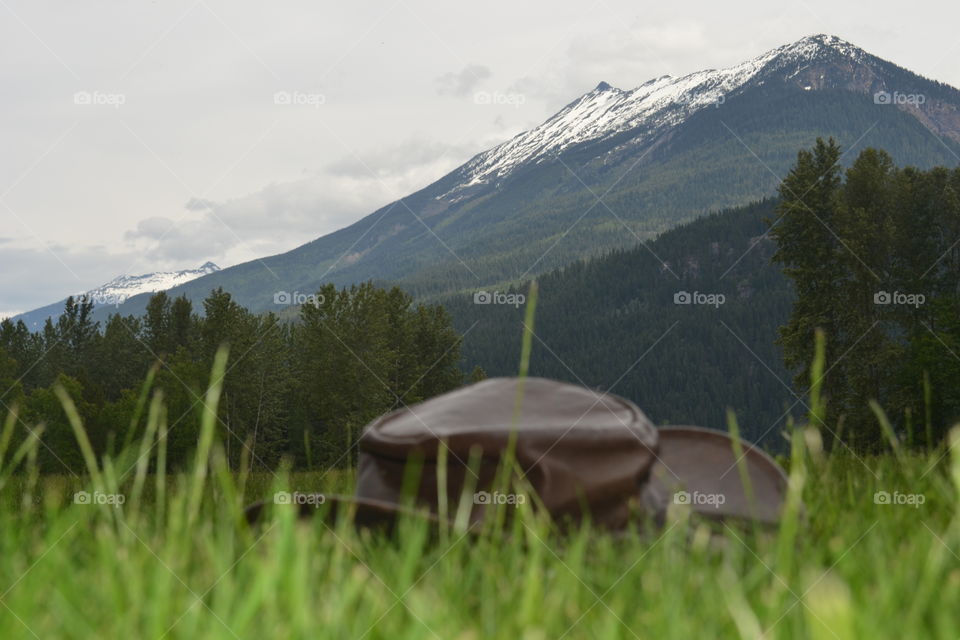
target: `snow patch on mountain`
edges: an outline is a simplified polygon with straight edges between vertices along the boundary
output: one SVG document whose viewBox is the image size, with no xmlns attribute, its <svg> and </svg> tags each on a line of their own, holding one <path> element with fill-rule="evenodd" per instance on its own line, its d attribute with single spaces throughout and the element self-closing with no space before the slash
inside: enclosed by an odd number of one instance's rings
<svg viewBox="0 0 960 640">
<path fill-rule="evenodd" d="M 106 304 L 113 305 L 121 304 L 129 298 L 142 293 L 152 293 L 165 290 L 220 270 L 218 266 L 212 262 L 207 262 L 198 268 L 178 271 L 165 271 L 139 275 L 122 275 L 99 287 L 82 293 L 98 305 Z"/>
<path fill-rule="evenodd" d="M 606 138 L 631 129 L 638 129 L 638 135 L 651 135 L 680 123 L 698 111 L 722 104 L 728 96 L 765 73 L 775 72 L 786 78 L 792 77 L 820 58 L 827 56 L 841 56 L 860 63 L 868 56 L 863 50 L 837 37 L 823 34 L 804 38 L 732 67 L 718 70 L 710 69 L 675 78 L 668 75 L 653 79 L 632 90 L 623 90 L 602 82 L 594 89 L 568 105 L 542 124 L 474 157 L 462 168 L 463 180 L 437 199 L 457 201 L 479 186 L 497 183 L 521 165 L 542 162 L 576 144 Z"/>
</svg>

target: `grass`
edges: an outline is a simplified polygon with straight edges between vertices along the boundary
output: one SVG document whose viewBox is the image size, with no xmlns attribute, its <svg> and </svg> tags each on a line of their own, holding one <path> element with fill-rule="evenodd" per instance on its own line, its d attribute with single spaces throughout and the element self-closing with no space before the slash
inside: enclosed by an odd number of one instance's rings
<svg viewBox="0 0 960 640">
<path fill-rule="evenodd" d="M 260 525 L 248 528 L 241 515 L 242 505 L 281 490 L 350 492 L 351 473 L 250 473 L 228 471 L 220 444 L 212 437 L 223 359 L 217 360 L 194 468 L 183 474 L 148 473 L 165 454 L 163 412 L 159 399 L 143 408 L 147 429 L 142 440 L 114 458 L 94 459 L 68 398 L 64 402 L 91 470 L 83 478 L 38 477 L 32 466 L 36 441 L 16 453 L 0 448 L 0 638 L 459 638 L 839 638 L 956 638 L 960 627 L 960 500 L 960 448 L 862 457 L 841 449 L 826 454 L 814 429 L 796 429 L 789 474 L 794 501 L 779 529 L 760 530 L 699 521 L 678 506 L 662 530 L 634 530 L 619 536 L 587 527 L 562 535 L 528 506 L 504 506 L 517 516 L 478 535 L 432 528 L 421 519 L 403 519 L 395 536 L 353 529 L 342 521 L 332 527 L 321 517 L 298 521 L 291 510 L 276 509 Z M 74 503 L 78 490 L 126 496 L 123 505 Z M 814 388 L 812 417 L 824 415 Z"/>
</svg>

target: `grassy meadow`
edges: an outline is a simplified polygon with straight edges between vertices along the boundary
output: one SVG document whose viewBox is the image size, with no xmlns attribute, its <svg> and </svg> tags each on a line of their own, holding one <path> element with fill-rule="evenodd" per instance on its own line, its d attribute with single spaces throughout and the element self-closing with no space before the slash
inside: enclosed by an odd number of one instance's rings
<svg viewBox="0 0 960 640">
<path fill-rule="evenodd" d="M 0 445 L 0 638 L 190 638 L 438 638 L 442 639 L 679 638 L 956 638 L 960 629 L 960 500 L 960 447 L 909 454 L 893 440 L 888 454 L 863 457 L 838 446 L 826 453 L 818 430 L 796 428 L 789 461 L 790 494 L 783 521 L 777 529 L 700 521 L 678 505 L 660 531 L 639 523 L 634 530 L 615 535 L 586 526 L 562 534 L 528 505 L 502 505 L 516 516 L 469 534 L 457 526 L 437 528 L 416 517 L 402 520 L 395 535 L 353 529 L 342 519 L 332 527 L 322 516 L 299 521 L 291 509 L 277 508 L 252 528 L 242 517 L 242 506 L 279 490 L 351 492 L 351 471 L 278 473 L 228 470 L 214 429 L 223 358 L 217 358 L 193 469 L 165 475 L 165 417 L 160 399 L 142 405 L 143 435 L 117 456 L 95 459 L 67 395 L 61 395 L 89 467 L 84 477 L 38 476 L 32 463 L 40 443 L 33 438 L 13 451 L 6 446 L 16 418 L 7 418 Z"/>
</svg>

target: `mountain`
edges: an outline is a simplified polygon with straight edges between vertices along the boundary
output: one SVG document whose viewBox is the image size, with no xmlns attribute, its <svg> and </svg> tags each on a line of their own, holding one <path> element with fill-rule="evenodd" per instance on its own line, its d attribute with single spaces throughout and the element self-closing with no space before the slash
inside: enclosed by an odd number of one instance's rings
<svg viewBox="0 0 960 640">
<path fill-rule="evenodd" d="M 548 161 L 569 148 L 588 142 L 596 143 L 615 138 L 623 132 L 633 131 L 628 144 L 643 144 L 666 130 L 680 125 L 694 114 L 710 107 L 718 107 L 750 85 L 759 85 L 769 80 L 788 80 L 805 71 L 798 81 L 803 90 L 830 88 L 859 89 L 861 85 L 839 74 L 826 83 L 815 79 L 806 67 L 815 63 L 869 64 L 867 53 L 833 36 L 815 36 L 775 50 L 731 68 L 696 72 L 680 78 L 674 78 L 668 75 L 653 79 L 630 91 L 621 90 L 602 82 L 591 92 L 570 104 L 540 126 L 477 156 L 458 170 L 459 183 L 442 197 L 453 199 L 478 187 L 477 192 L 501 181 L 522 166 Z"/>
<path fill-rule="evenodd" d="M 649 243 L 588 261 L 580 261 L 537 277 L 539 288 L 529 374 L 577 383 L 630 398 L 657 424 L 694 424 L 726 430 L 726 410 L 735 409 L 744 437 L 773 451 L 786 449 L 780 434 L 789 414 L 799 417 L 807 409 L 790 391 L 791 374 L 785 369 L 780 348 L 775 343 L 778 328 L 787 322 L 794 299 L 792 284 L 770 260 L 776 245 L 766 234 L 766 219 L 774 219 L 776 201 L 768 200 L 699 218 L 664 233 Z M 456 294 L 440 299 L 463 335 L 462 366 L 467 372 L 479 364 L 490 376 L 517 375 L 525 309 L 506 302 L 528 293 L 525 286 L 470 294 Z"/>
<path fill-rule="evenodd" d="M 150 295 L 220 271 L 220 267 L 209 261 L 195 269 L 157 272 L 140 275 L 122 275 L 99 287 L 79 294 L 75 297 L 84 295 L 94 302 L 95 308 L 103 311 L 116 309 L 130 298 L 142 294 Z M 23 320 L 29 329 L 35 331 L 42 328 L 47 318 L 56 318 L 63 310 L 66 299 L 13 317 L 12 322 Z"/>
<path fill-rule="evenodd" d="M 601 83 L 537 127 L 480 154 L 427 187 L 382 208 L 354 224 L 285 253 L 237 265 L 173 288 L 171 295 L 185 294 L 197 303 L 214 288 L 222 287 L 251 310 L 273 310 L 328 281 L 343 285 L 366 280 L 399 283 L 420 298 L 517 281 L 582 258 L 637 244 L 681 223 L 724 207 L 741 205 L 771 196 L 800 148 L 810 147 L 818 136 L 835 136 L 852 159 L 864 146 L 884 147 L 900 165 L 955 165 L 960 157 L 960 90 L 918 76 L 834 36 L 815 35 L 771 51 L 734 67 L 653 79 L 629 91 Z M 125 313 L 141 312 L 147 296 L 135 296 L 120 308 Z"/>
</svg>

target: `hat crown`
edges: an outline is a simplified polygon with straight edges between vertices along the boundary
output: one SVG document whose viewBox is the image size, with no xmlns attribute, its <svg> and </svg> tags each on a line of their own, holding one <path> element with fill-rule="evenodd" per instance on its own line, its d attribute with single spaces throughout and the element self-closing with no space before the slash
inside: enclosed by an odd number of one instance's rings
<svg viewBox="0 0 960 640">
<path fill-rule="evenodd" d="M 480 444 L 485 452 L 506 445 L 512 431 L 516 430 L 526 439 L 570 440 L 592 448 L 616 446 L 625 441 L 650 448 L 656 445 L 656 429 L 639 408 L 624 398 L 574 385 L 541 378 L 493 378 L 443 395 L 423 403 L 395 411 L 379 418 L 369 425 L 360 440 L 360 450 L 387 456 L 406 455 L 416 450 L 431 458 L 442 440 L 455 453 L 467 453 L 470 447 Z"/>
<path fill-rule="evenodd" d="M 435 466 L 440 446 L 449 447 L 446 494 L 450 500 L 459 499 L 468 473 L 477 473 L 476 492 L 489 491 L 512 434 L 516 433 L 515 459 L 524 477 L 552 516 L 580 518 L 587 504 L 594 519 L 616 527 L 628 518 L 629 503 L 636 499 L 656 456 L 657 430 L 638 407 L 624 398 L 542 378 L 493 378 L 382 416 L 369 425 L 362 435 L 357 495 L 370 500 L 398 501 L 408 458 L 414 454 L 424 460 L 417 497 L 419 502 L 433 509 L 437 503 L 437 476 Z M 473 451 L 480 451 L 480 469 L 468 470 L 467 465 Z M 481 517 L 485 507 L 481 504 L 476 510 L 476 518 Z"/>
</svg>

